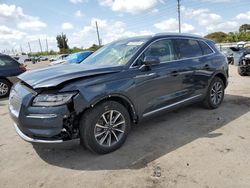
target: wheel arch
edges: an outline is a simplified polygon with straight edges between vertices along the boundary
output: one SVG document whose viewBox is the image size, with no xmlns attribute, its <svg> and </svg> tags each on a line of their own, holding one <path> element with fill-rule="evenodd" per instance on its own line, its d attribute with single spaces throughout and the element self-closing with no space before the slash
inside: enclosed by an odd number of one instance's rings
<svg viewBox="0 0 250 188">
<path fill-rule="evenodd" d="M 138 117 L 136 108 L 132 101 L 127 97 L 121 94 L 111 94 L 104 96 L 100 98 L 94 100 L 88 103 L 88 104 L 84 110 L 79 112 L 79 114 L 83 114 L 84 113 L 88 110 L 105 101 L 115 101 L 123 105 L 128 111 L 132 122 L 137 123 L 138 121 Z"/>
<path fill-rule="evenodd" d="M 222 79 L 223 82 L 225 87 L 227 87 L 227 79 L 225 75 L 223 73 L 219 72 L 220 73 L 217 73 L 213 76 L 215 77 L 213 78 L 218 77 L 221 79 Z"/>
</svg>

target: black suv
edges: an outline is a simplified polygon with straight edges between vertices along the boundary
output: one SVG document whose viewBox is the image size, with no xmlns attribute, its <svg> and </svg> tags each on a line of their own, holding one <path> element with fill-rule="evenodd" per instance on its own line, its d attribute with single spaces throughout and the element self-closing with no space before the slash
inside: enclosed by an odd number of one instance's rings
<svg viewBox="0 0 250 188">
<path fill-rule="evenodd" d="M 212 41 L 197 36 L 177 34 L 160 34 L 152 36 L 131 38 L 115 41 L 103 47 L 91 55 L 80 64 L 61 65 L 33 71 L 19 76 L 20 82 L 15 85 L 10 95 L 9 108 L 17 132 L 25 141 L 44 143 L 56 143 L 78 138 L 82 144 L 91 150 L 98 153 L 107 153 L 118 149 L 125 141 L 130 129 L 131 123 L 139 123 L 142 119 L 161 112 L 195 102 L 203 102 L 206 107 L 212 109 L 219 107 L 223 100 L 224 90 L 227 85 L 228 73 L 228 66 L 226 58 L 216 48 Z"/>
<path fill-rule="evenodd" d="M 17 80 L 17 76 L 26 71 L 26 69 L 24 65 L 19 63 L 18 61 L 8 55 L 0 54 L 0 98 L 7 97 L 9 94 L 12 84 L 16 82 Z"/>
</svg>

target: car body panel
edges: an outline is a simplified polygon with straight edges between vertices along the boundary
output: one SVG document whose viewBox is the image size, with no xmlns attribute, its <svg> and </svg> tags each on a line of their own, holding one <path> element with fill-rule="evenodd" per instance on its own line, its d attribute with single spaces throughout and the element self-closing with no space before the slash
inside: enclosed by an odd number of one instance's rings
<svg viewBox="0 0 250 188">
<path fill-rule="evenodd" d="M 14 59 L 9 56 L 1 54 L 0 55 L 0 60 L 2 56 L 3 57 L 7 57 L 12 59 L 13 61 L 13 66 L 0 66 L 0 78 L 2 78 L 6 79 L 12 83 L 13 84 L 17 82 L 18 81 L 17 76 L 23 73 L 24 71 L 19 68 L 20 63 Z"/>
<path fill-rule="evenodd" d="M 73 124 L 77 130 L 79 116 L 86 110 L 93 107 L 101 101 L 108 99 L 116 100 L 128 104 L 126 107 L 132 116 L 133 122 L 139 122 L 145 117 L 163 110 L 169 110 L 181 105 L 200 100 L 203 100 L 206 95 L 207 90 L 210 83 L 216 75 L 221 75 L 225 80 L 225 85 L 227 85 L 228 67 L 225 56 L 216 49 L 211 41 L 199 37 L 186 35 L 172 34 L 165 34 L 149 37 L 147 42 L 132 56 L 126 65 L 108 67 L 88 65 L 84 63 L 76 64 L 61 65 L 29 72 L 18 77 L 23 82 L 14 87 L 22 93 L 21 87 L 28 87 L 31 91 L 25 94 L 20 94 L 22 103 L 22 108 L 18 118 L 11 114 L 15 122 L 22 132 L 31 137 L 53 138 L 59 135 L 61 130 L 65 129 L 65 120 L 71 119 L 75 120 Z M 137 59 L 149 45 L 155 41 L 168 38 L 174 40 L 181 37 L 205 41 L 213 49 L 213 53 L 192 58 L 180 59 L 153 65 L 149 67 L 141 66 L 135 64 Z M 74 96 L 69 104 L 58 107 L 33 107 L 32 102 L 35 96 L 40 93 L 45 93 L 51 90 L 56 93 L 60 93 L 78 91 L 78 95 Z M 39 123 L 36 119 L 31 119 L 27 122 L 27 114 L 57 114 L 55 118 L 41 119 Z"/>
</svg>

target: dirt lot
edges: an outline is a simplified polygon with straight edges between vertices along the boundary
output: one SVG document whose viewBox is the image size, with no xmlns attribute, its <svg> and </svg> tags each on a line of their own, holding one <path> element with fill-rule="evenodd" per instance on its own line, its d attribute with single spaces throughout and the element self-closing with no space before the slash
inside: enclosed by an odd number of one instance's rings
<svg viewBox="0 0 250 188">
<path fill-rule="evenodd" d="M 207 188 L 216 187 L 220 188 L 225 187 L 230 188 L 250 187 L 250 88 L 250 77 L 240 77 L 236 71 L 236 67 L 230 66 L 230 82 L 226 92 L 225 100 L 220 108 L 216 110 L 206 110 L 197 105 L 184 108 L 170 113 L 166 113 L 154 119 L 133 128 L 124 146 L 116 152 L 105 155 L 96 155 L 82 148 L 77 141 L 54 145 L 33 145 L 24 141 L 16 134 L 7 110 L 7 99 L 0 100 L 0 187 L 61 187 L 166 187 L 202 187 Z M 27 68 L 34 68 L 42 64 L 29 66 Z"/>
</svg>

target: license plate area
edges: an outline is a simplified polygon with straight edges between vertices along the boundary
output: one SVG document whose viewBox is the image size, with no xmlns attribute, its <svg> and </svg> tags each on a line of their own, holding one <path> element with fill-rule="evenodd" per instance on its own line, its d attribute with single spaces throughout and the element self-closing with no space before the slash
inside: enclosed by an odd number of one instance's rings
<svg viewBox="0 0 250 188">
<path fill-rule="evenodd" d="M 20 112 L 21 106 L 21 98 L 18 94 L 13 88 L 10 93 L 9 100 L 9 107 L 10 111 L 14 116 L 18 117 Z"/>
</svg>

